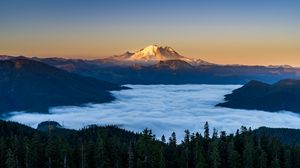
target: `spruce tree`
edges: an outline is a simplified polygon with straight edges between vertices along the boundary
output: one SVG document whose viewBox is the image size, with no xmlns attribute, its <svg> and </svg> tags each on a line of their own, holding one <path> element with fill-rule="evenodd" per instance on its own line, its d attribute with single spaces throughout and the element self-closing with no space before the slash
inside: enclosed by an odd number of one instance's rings
<svg viewBox="0 0 300 168">
<path fill-rule="evenodd" d="M 133 149 L 131 141 L 128 148 L 128 168 L 134 168 L 134 153 L 132 147 Z"/>
<path fill-rule="evenodd" d="M 271 164 L 271 168 L 280 168 L 280 165 L 279 160 L 277 156 L 275 156 L 272 161 Z"/>
<path fill-rule="evenodd" d="M 158 162 L 159 168 L 166 168 L 166 164 L 164 154 L 164 148 L 163 145 L 160 149 L 159 156 L 159 164 Z"/>
<path fill-rule="evenodd" d="M 184 154 L 183 152 L 185 167 L 188 168 L 189 168 L 189 164 L 190 156 L 189 157 L 190 153 L 190 134 L 189 130 L 185 130 L 185 134 L 183 144 L 184 150 Z"/>
<path fill-rule="evenodd" d="M 214 139 L 209 145 L 208 158 L 209 156 L 209 164 L 211 168 L 218 168 L 220 165 L 220 159 L 218 147 L 218 140 L 216 139 Z"/>
<path fill-rule="evenodd" d="M 245 140 L 245 146 L 243 152 L 243 164 L 245 168 L 253 168 L 254 158 L 254 146 L 253 141 L 251 136 L 246 136 L 244 140 Z M 244 131 L 243 131 L 244 133 L 246 132 Z"/>
<path fill-rule="evenodd" d="M 7 151 L 7 155 L 6 162 L 5 163 L 7 168 L 16 168 L 17 166 L 15 155 L 11 149 L 9 148 Z"/>
<path fill-rule="evenodd" d="M 166 139 L 164 135 L 162 135 L 161 140 L 161 142 L 166 143 Z"/>
<path fill-rule="evenodd" d="M 291 151 L 289 149 L 285 149 L 284 152 L 284 161 L 283 159 L 284 164 L 284 168 L 291 168 L 292 167 L 291 162 Z"/>
<path fill-rule="evenodd" d="M 240 166 L 240 156 L 239 154 L 235 149 L 233 138 L 228 144 L 227 149 L 228 161 L 227 159 L 228 167 L 231 168 L 239 168 Z"/>
<path fill-rule="evenodd" d="M 262 147 L 261 142 L 262 142 L 261 138 L 259 138 L 257 143 L 256 154 L 257 154 L 255 158 L 256 159 L 254 159 L 257 164 L 257 167 L 260 168 L 267 168 L 267 163 L 268 161 L 267 154 L 263 148 Z"/>
<path fill-rule="evenodd" d="M 208 165 L 207 164 L 204 156 L 203 153 L 204 152 L 202 147 L 201 140 L 199 134 L 196 134 L 195 143 L 195 168 L 206 168 Z"/>
<path fill-rule="evenodd" d="M 175 132 L 174 131 L 171 135 L 170 139 L 169 137 L 169 142 L 167 146 L 167 151 L 166 158 L 167 166 L 170 167 L 178 167 L 179 158 L 177 148 L 178 150 L 177 145 L 177 141 Z M 174 159 L 175 158 L 177 159 Z"/>
<path fill-rule="evenodd" d="M 261 150 L 258 157 L 258 168 L 267 168 L 267 155 L 265 151 L 263 150 Z"/>
<path fill-rule="evenodd" d="M 208 122 L 205 122 L 204 129 L 204 137 L 207 141 L 209 138 L 209 126 Z"/>
<path fill-rule="evenodd" d="M 6 145 L 4 137 L 0 137 L 0 167 L 5 167 L 6 153 Z"/>
</svg>

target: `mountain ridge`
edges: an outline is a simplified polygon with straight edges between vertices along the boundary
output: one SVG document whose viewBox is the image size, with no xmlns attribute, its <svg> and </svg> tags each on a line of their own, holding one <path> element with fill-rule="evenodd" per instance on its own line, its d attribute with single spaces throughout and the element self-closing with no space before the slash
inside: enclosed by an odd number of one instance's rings
<svg viewBox="0 0 300 168">
<path fill-rule="evenodd" d="M 273 112 L 280 111 L 290 111 L 300 113 L 300 80 L 294 79 L 284 79 L 272 84 L 268 84 L 263 82 L 257 81 L 251 81 L 246 84 L 240 88 L 234 90 L 231 94 L 225 95 L 225 102 L 216 105 L 219 106 L 231 108 L 244 109 L 261 110 Z"/>
<path fill-rule="evenodd" d="M 89 77 L 85 77 L 62 70 L 41 62 L 21 57 L 17 57 L 6 60 L 0 60 L 0 113 L 13 111 L 48 112 L 49 107 L 71 105 L 81 105 L 87 103 L 100 103 L 113 101 L 114 97 L 108 91 L 124 89 L 121 86 Z"/>
<path fill-rule="evenodd" d="M 119 84 L 244 84 L 252 80 L 257 80 L 268 83 L 273 83 L 282 79 L 291 78 L 300 79 L 300 68 L 296 68 L 288 66 L 262 66 L 240 65 L 232 65 L 210 64 L 203 63 L 197 64 L 193 64 L 183 60 L 159 60 L 150 64 L 146 62 L 146 64 L 134 61 L 123 61 L 130 58 L 135 53 L 127 52 L 120 56 L 114 55 L 116 56 L 109 57 L 102 59 L 86 60 L 82 59 L 52 58 L 40 58 L 36 57 L 30 58 L 36 61 L 39 61 L 63 70 L 81 75 L 95 78 Z M 166 48 L 171 51 L 173 49 Z"/>
</svg>

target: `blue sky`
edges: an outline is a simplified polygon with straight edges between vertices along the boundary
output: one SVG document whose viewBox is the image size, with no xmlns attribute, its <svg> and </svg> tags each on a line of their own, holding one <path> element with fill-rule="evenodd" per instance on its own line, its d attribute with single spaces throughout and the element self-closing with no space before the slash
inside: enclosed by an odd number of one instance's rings
<svg viewBox="0 0 300 168">
<path fill-rule="evenodd" d="M 292 64 L 297 61 L 300 66 L 300 60 L 294 60 L 300 56 L 300 1 L 292 0 L 196 0 L 185 1 L 167 0 L 162 1 L 154 0 L 150 1 L 142 0 L 91 0 L 87 1 L 81 0 L 0 0 L 0 46 L 0 53 L 17 55 L 52 56 L 79 57 L 90 58 L 119 54 L 128 50 L 136 50 L 151 44 L 166 45 L 171 46 L 182 54 L 192 57 L 197 57 L 220 63 L 271 64 Z M 260 57 L 260 61 L 252 61 Z M 273 62 L 269 61 L 272 57 Z M 286 57 L 285 61 L 282 57 Z"/>
</svg>

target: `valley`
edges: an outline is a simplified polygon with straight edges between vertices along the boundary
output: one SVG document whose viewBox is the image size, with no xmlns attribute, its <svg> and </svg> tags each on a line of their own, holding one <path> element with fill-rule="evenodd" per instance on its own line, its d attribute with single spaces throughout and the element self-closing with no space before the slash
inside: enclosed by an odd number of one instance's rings
<svg viewBox="0 0 300 168">
<path fill-rule="evenodd" d="M 264 91 L 274 88 L 272 92 L 282 96 L 282 92 L 291 93 L 296 90 L 290 83 L 298 84 L 297 80 L 287 80 L 286 78 L 298 79 L 299 69 L 291 66 L 255 66 L 233 65 L 221 65 L 210 63 L 200 59 L 194 59 L 180 55 L 174 48 L 151 45 L 134 52 L 130 52 L 101 59 L 90 60 L 76 59 L 1 56 L 2 80 L 1 85 L 2 90 L 1 97 L 2 119 L 20 122 L 35 128 L 38 123 L 49 120 L 56 121 L 68 128 L 79 129 L 92 124 L 103 125 L 108 125 L 112 124 L 133 131 L 141 131 L 145 128 L 151 128 L 155 134 L 160 136 L 164 134 L 171 135 L 170 130 L 178 132 L 178 138 L 182 139 L 185 128 L 193 131 L 201 130 L 200 125 L 209 121 L 214 128 L 232 133 L 242 125 L 249 127 L 256 128 L 263 126 L 276 127 L 299 128 L 300 117 L 295 113 L 299 112 L 298 99 L 290 96 L 294 101 L 284 99 L 294 108 L 288 108 L 286 103 L 282 102 L 280 97 L 275 101 L 276 96 L 264 97 L 260 99 L 270 102 L 277 102 L 273 105 L 269 104 L 265 105 L 259 100 L 258 105 L 265 108 L 250 107 L 249 100 L 258 100 L 257 95 L 265 95 Z M 285 79 L 273 85 L 268 84 L 281 79 Z M 299 93 L 293 92 L 293 96 Z"/>
<path fill-rule="evenodd" d="M 16 112 L 8 113 L 4 119 L 23 123 L 35 129 L 41 121 L 56 121 L 66 128 L 77 129 L 77 130 L 89 125 L 94 124 L 102 126 L 109 125 L 114 125 L 132 131 L 139 132 L 146 128 L 151 128 L 154 134 L 159 137 L 163 135 L 169 136 L 174 130 L 177 134 L 178 141 L 184 139 L 184 130 L 188 129 L 191 131 L 203 131 L 203 124 L 208 121 L 212 127 L 218 130 L 223 130 L 229 133 L 233 133 L 243 125 L 254 129 L 263 126 L 274 128 L 282 127 L 287 128 L 300 128 L 300 118 L 297 113 L 289 112 L 270 112 L 255 110 L 245 110 L 217 107 L 215 105 L 224 101 L 224 95 L 229 94 L 234 90 L 241 87 L 241 85 L 125 85 L 133 89 L 115 91 L 111 91 L 116 100 L 108 103 L 96 104 L 91 103 L 86 106 L 81 107 L 75 106 L 67 106 L 51 108 L 48 114 L 32 113 Z"/>
</svg>

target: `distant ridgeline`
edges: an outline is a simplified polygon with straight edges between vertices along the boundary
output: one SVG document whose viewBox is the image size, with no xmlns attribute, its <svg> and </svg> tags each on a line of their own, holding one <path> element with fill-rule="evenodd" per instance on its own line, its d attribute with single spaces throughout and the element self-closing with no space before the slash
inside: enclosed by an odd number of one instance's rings
<svg viewBox="0 0 300 168">
<path fill-rule="evenodd" d="M 91 60 L 77 59 L 53 58 L 41 58 L 35 57 L 30 59 L 45 63 L 52 66 L 71 72 L 86 76 L 92 77 L 114 83 L 121 84 L 244 84 L 252 80 L 257 80 L 269 83 L 272 83 L 285 78 L 296 78 L 300 79 L 300 68 L 297 68 L 286 65 L 274 66 L 258 66 L 236 65 L 224 65 L 211 63 L 201 59 L 190 58 L 181 55 L 172 48 L 154 45 L 150 45 L 132 53 L 127 51 L 123 54 L 110 56 L 105 58 Z M 11 58 L 8 56 L 0 56 L 0 59 L 6 59 Z"/>
<path fill-rule="evenodd" d="M 125 88 L 118 85 L 92 78 L 88 77 L 83 77 L 48 65 L 44 63 L 23 57 L 6 57 L 0 60 L 0 113 L 3 113 L 13 111 L 24 111 L 47 112 L 49 107 L 55 106 L 74 105 L 81 105 L 87 103 L 99 103 L 112 101 L 115 98 L 108 92 L 112 90 L 119 90 Z"/>
<path fill-rule="evenodd" d="M 225 100 L 226 102 L 218 104 L 217 106 L 221 106 L 225 107 L 243 109 L 252 109 L 270 111 L 272 112 L 284 110 L 293 112 L 300 113 L 300 80 L 290 79 L 285 79 L 273 84 L 267 84 L 262 82 L 256 81 L 252 81 L 244 85 L 244 86 L 233 91 L 233 93 L 225 96 Z"/>
<path fill-rule="evenodd" d="M 151 130 L 147 129 L 140 133 L 135 133 L 112 126 L 100 127 L 95 125 L 84 128 L 78 131 L 65 129 L 61 127 L 58 123 L 52 121 L 40 123 L 38 130 L 17 123 L 2 121 L 0 119 L 0 168 L 15 168 L 19 167 L 40 168 L 48 167 L 55 168 L 75 167 L 104 168 L 172 168 L 192 167 L 223 168 L 300 168 L 300 148 L 294 143 L 299 141 L 300 134 L 299 130 L 291 130 L 262 128 L 253 131 L 243 127 L 234 134 L 228 135 L 224 132 L 218 133 L 214 130 L 211 136 L 208 124 L 205 124 L 203 134 L 198 133 L 190 133 L 187 129 L 185 132 L 185 138 L 179 143 L 176 139 L 176 135 L 174 132 L 168 140 L 163 136 L 160 141 L 152 134 Z M 46 129 L 52 127 L 54 129 Z"/>
<path fill-rule="evenodd" d="M 156 63 L 148 65 L 133 62 L 132 64 L 119 64 L 119 62 L 110 62 L 103 60 L 79 60 L 56 58 L 48 58 L 44 59 L 40 58 L 36 58 L 37 60 L 67 71 L 104 80 L 115 83 L 122 84 L 244 84 L 252 80 L 259 80 L 265 82 L 272 83 L 285 78 L 296 78 L 300 79 L 300 69 L 291 67 L 286 67 L 280 66 L 276 67 L 266 66 L 254 66 L 232 65 L 202 64 L 194 64 L 194 65 L 183 60 L 169 60 L 157 61 Z"/>
<path fill-rule="evenodd" d="M 252 80 L 258 80 L 270 83 L 286 78 L 300 78 L 300 69 L 286 65 L 278 66 L 258 66 L 236 65 L 223 65 L 211 63 L 201 59 L 196 59 L 187 57 L 180 54 L 170 47 L 166 47 L 154 45 L 151 45 L 134 52 L 125 52 L 124 54 L 116 55 L 100 59 L 90 60 L 55 58 L 32 58 L 34 59 L 65 70 L 87 76 L 93 77 L 115 83 L 122 84 L 244 84 Z"/>
</svg>

